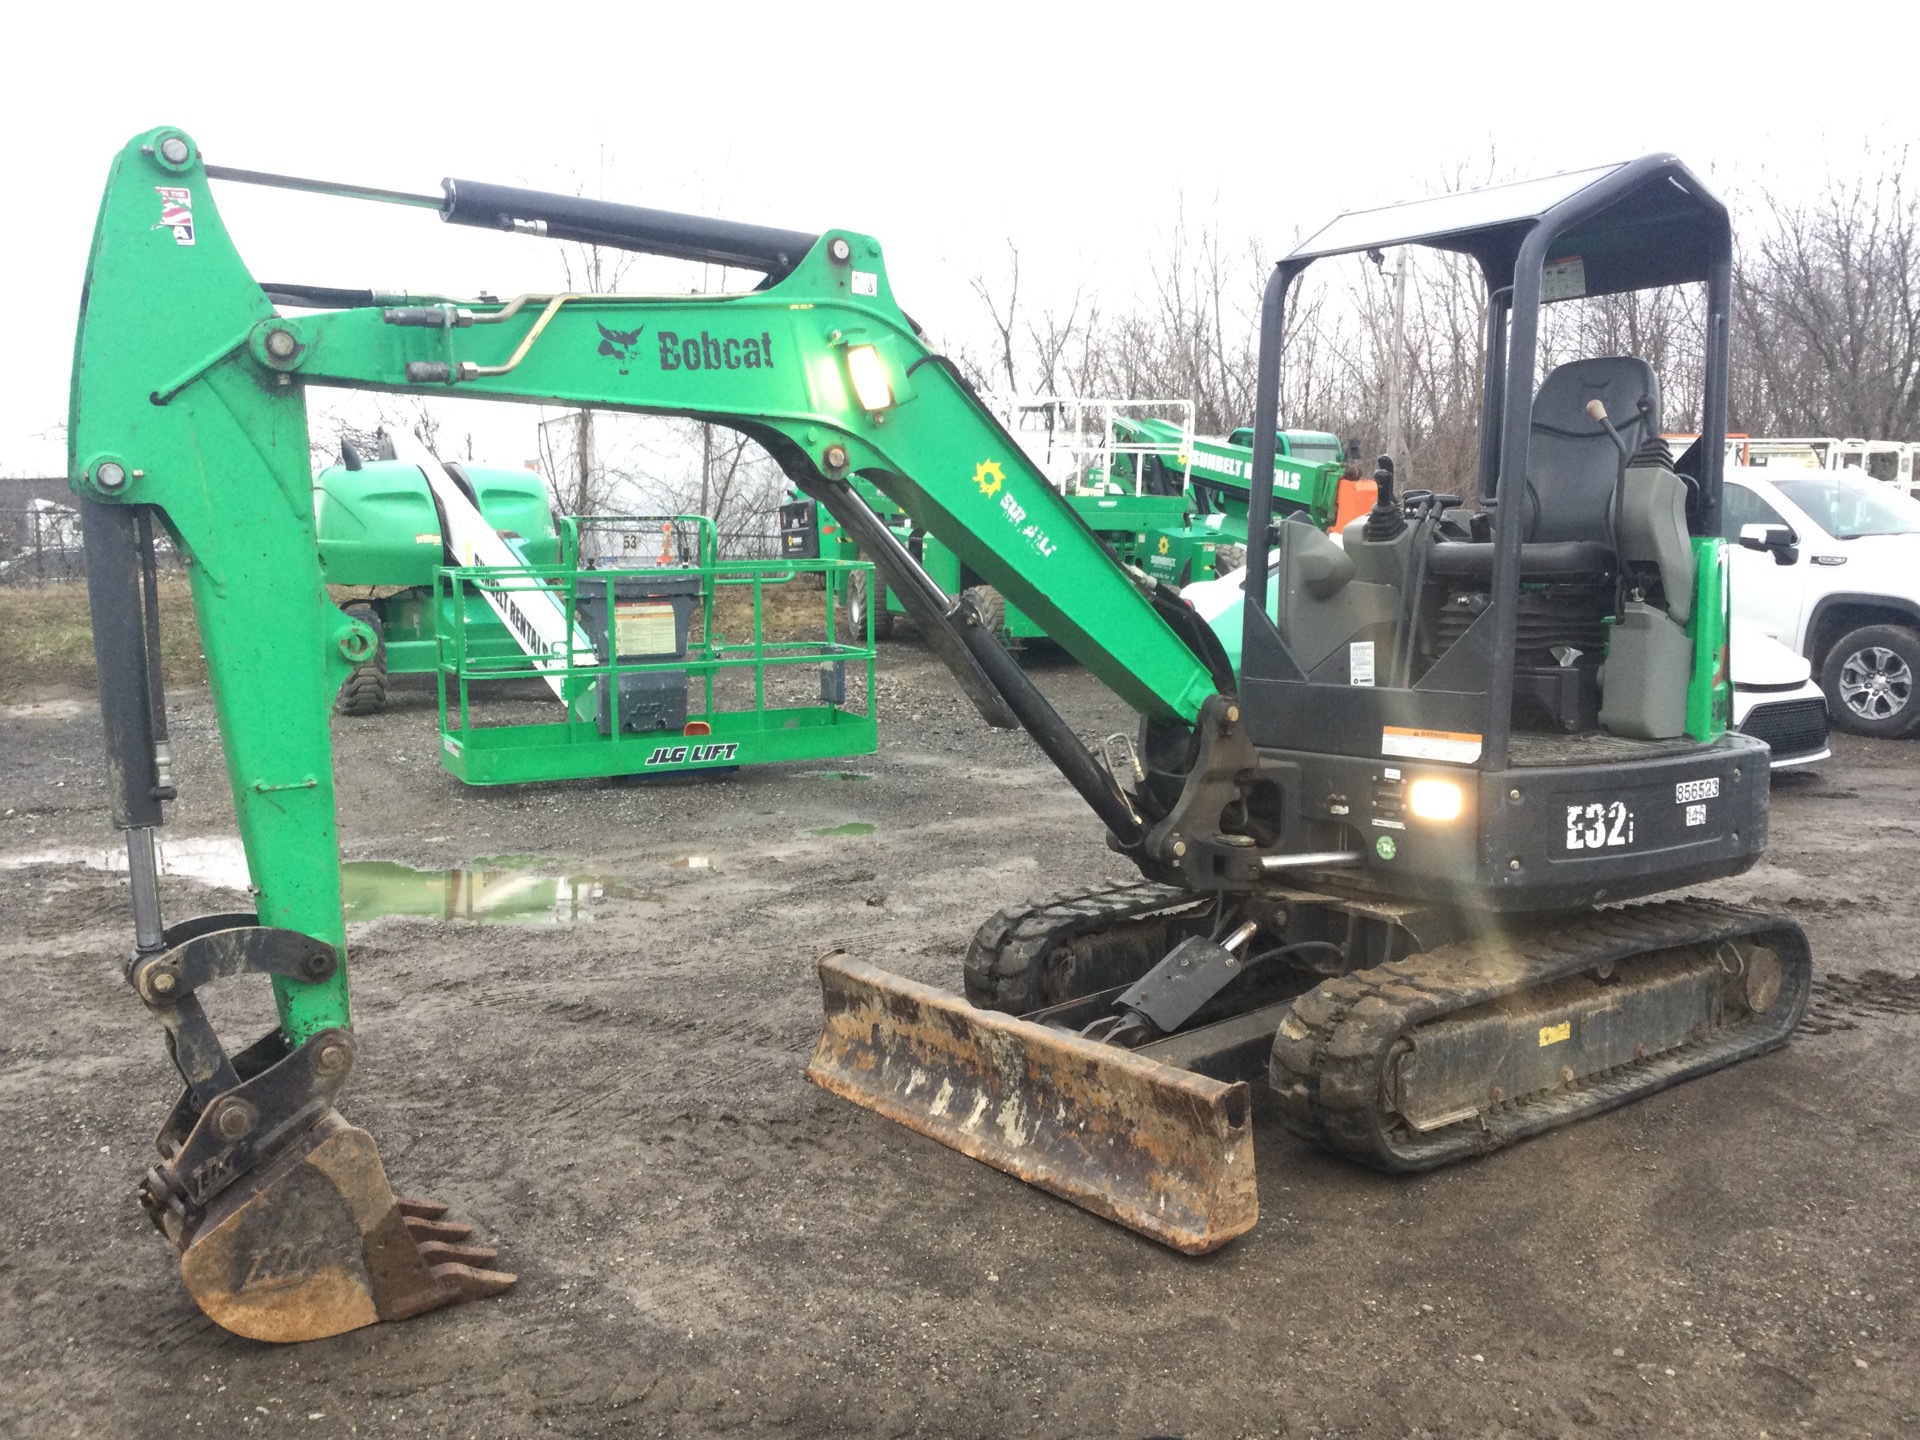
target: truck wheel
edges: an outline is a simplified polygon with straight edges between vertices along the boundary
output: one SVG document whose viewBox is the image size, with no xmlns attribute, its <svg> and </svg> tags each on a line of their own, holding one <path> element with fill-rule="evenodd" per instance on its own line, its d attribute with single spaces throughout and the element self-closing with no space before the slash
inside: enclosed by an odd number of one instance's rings
<svg viewBox="0 0 1920 1440">
<path fill-rule="evenodd" d="M 388 683 L 383 621 L 377 609 L 369 603 L 357 602 L 342 607 L 346 614 L 369 625 L 376 636 L 376 646 L 372 656 L 353 670 L 338 692 L 335 703 L 336 713 L 351 716 L 364 716 L 379 713 L 385 709 L 388 696 Z"/>
<path fill-rule="evenodd" d="M 1830 650 L 1821 668 L 1821 685 L 1826 694 L 1832 723 L 1849 733 L 1886 738 L 1903 737 L 1920 725 L 1920 634 L 1897 625 L 1867 626 L 1844 635 Z"/>
<path fill-rule="evenodd" d="M 1005 626 L 1005 599 L 995 588 L 983 585 L 966 588 L 962 597 L 971 599 L 981 616 L 984 627 L 997 637 L 1001 636 Z"/>
<path fill-rule="evenodd" d="M 1244 544 L 1219 545 L 1215 553 L 1215 576 L 1223 579 L 1246 563 L 1246 548 Z"/>
<path fill-rule="evenodd" d="M 867 572 L 854 572 L 848 579 L 845 596 L 840 607 L 841 638 L 847 643 L 864 644 L 866 638 L 868 608 L 873 606 L 873 632 L 876 639 L 888 639 L 893 633 L 896 615 L 887 609 L 887 587 L 878 577 Z"/>
</svg>

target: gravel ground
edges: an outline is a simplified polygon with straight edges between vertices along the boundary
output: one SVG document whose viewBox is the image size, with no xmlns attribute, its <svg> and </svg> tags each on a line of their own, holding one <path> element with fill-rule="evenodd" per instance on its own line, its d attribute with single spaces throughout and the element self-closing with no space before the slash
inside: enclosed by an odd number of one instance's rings
<svg viewBox="0 0 1920 1440">
<path fill-rule="evenodd" d="M 376 1135 L 399 1188 L 438 1195 L 497 1242 L 520 1285 L 500 1299 L 288 1349 L 237 1340 L 200 1317 L 130 1195 L 176 1085 L 157 1030 L 117 977 L 131 934 L 124 879 L 75 861 L 109 849 L 92 699 L 31 686 L 0 701 L 0 962 L 21 984 L 0 1031 L 0 1153 L 8 1179 L 0 1268 L 0 1431 L 8 1435 L 598 1436 L 667 1434 L 1491 1437 L 1920 1434 L 1915 1138 L 1920 747 L 1842 740 L 1819 774 L 1776 782 L 1770 854 L 1760 868 L 1709 893 L 1787 907 L 1811 932 L 1823 980 L 1813 1021 L 1789 1049 L 1481 1161 L 1425 1177 L 1391 1180 L 1327 1159 L 1257 1121 L 1263 1216 L 1256 1231 L 1207 1259 L 1183 1259 L 811 1088 L 800 1077 L 817 1028 L 813 959 L 834 944 L 918 979 L 955 986 L 966 937 L 995 908 L 1129 873 L 1031 744 L 983 729 L 912 641 L 883 646 L 879 755 L 685 784 L 465 790 L 437 769 L 431 695 L 415 690 L 379 719 L 336 722 L 344 856 L 442 871 L 488 856 L 528 856 L 588 913 L 569 927 L 387 917 L 351 927 L 362 1059 L 342 1108 Z M 183 793 L 168 834 L 181 842 L 231 834 L 232 818 L 204 690 L 173 699 Z M 1130 728 L 1123 708 L 1074 666 L 1040 661 L 1034 673 L 1083 734 Z M 233 893 L 177 876 L 164 889 L 169 919 L 233 906 Z M 239 1035 L 258 1013 L 217 1015 Z"/>
</svg>

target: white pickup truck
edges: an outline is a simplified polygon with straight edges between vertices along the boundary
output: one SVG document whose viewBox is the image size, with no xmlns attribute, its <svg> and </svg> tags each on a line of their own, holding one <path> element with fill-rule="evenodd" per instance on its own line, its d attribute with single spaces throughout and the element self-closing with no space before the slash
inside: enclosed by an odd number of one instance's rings
<svg viewBox="0 0 1920 1440">
<path fill-rule="evenodd" d="M 1734 618 L 1766 633 L 1808 659 L 1826 696 L 1832 723 L 1854 734 L 1901 737 L 1920 727 L 1920 503 L 1855 471 L 1727 468 L 1721 531 L 1730 540 Z"/>
</svg>

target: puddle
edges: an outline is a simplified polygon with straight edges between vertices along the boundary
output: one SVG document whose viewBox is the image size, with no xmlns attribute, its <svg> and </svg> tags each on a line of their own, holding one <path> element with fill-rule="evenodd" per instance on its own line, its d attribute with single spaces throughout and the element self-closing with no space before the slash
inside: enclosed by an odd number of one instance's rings
<svg viewBox="0 0 1920 1440">
<path fill-rule="evenodd" d="M 810 778 L 816 778 L 840 781 L 866 781 L 872 778 L 871 774 L 863 772 L 824 770 L 818 771 L 803 772 Z"/>
<path fill-rule="evenodd" d="M 872 835 L 877 828 L 874 824 L 863 822 L 851 822 L 837 826 L 817 829 L 811 832 L 814 836 L 829 837 L 844 837 Z"/>
<path fill-rule="evenodd" d="M 214 887 L 244 892 L 250 888 L 250 877 L 242 848 L 237 837 L 216 836 L 164 839 L 155 843 L 160 874 L 192 879 Z M 107 847 L 68 847 L 0 856 L 0 869 L 15 869 L 40 864 L 72 866 L 123 874 L 128 870 L 128 859 L 124 846 L 117 844 Z"/>
<path fill-rule="evenodd" d="M 390 861 L 355 861 L 342 865 L 345 919 L 355 921 L 394 916 L 489 922 L 569 924 L 589 919 L 591 904 L 624 893 L 618 883 L 591 876 L 542 876 L 511 868 L 480 868 L 422 871 Z"/>
<path fill-rule="evenodd" d="M 393 916 L 489 922 L 572 924 L 590 919 L 590 906 L 605 899 L 630 898 L 633 892 L 617 880 L 598 876 L 554 876 L 528 872 L 555 864 L 544 857 L 488 857 L 462 869 L 420 870 L 391 861 L 349 861 L 342 865 L 344 912 L 348 922 Z M 160 873 L 242 893 L 249 889 L 250 878 L 241 844 L 236 836 L 161 838 L 156 844 Z M 117 874 L 128 869 L 124 847 L 65 848 L 0 856 L 0 870 L 39 864 L 76 865 Z"/>
</svg>

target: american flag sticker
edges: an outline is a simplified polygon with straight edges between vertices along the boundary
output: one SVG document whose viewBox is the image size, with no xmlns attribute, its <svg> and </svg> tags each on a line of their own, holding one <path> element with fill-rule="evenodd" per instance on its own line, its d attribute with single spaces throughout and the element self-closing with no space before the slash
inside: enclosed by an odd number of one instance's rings
<svg viewBox="0 0 1920 1440">
<path fill-rule="evenodd" d="M 190 189 L 176 187 L 155 187 L 160 199 L 160 218 L 155 228 L 167 228 L 172 230 L 177 244 L 191 246 L 195 241 Z"/>
</svg>

